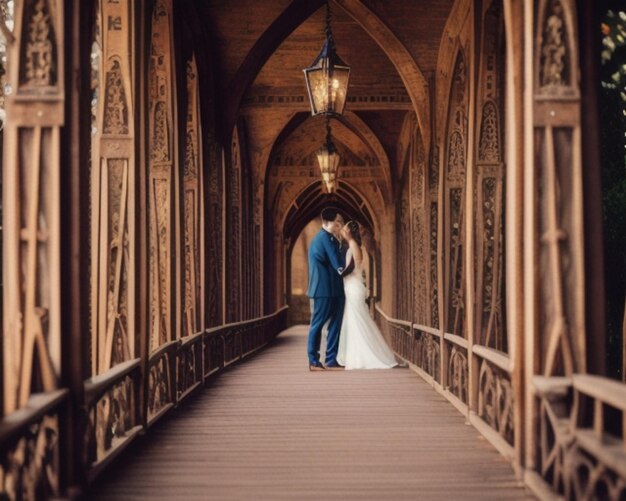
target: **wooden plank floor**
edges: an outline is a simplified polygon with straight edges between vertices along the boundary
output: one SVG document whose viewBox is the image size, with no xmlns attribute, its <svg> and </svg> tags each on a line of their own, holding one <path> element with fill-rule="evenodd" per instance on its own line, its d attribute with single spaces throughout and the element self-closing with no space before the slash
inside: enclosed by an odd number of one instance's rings
<svg viewBox="0 0 626 501">
<path fill-rule="evenodd" d="M 409 369 L 358 371 L 309 372 L 305 354 L 306 327 L 294 327 L 280 335 L 271 347 L 217 377 L 210 387 L 198 393 L 158 424 L 97 482 L 88 498 L 103 500 L 197 500 L 204 499 L 227 500 L 252 499 L 284 500 L 371 499 L 465 499 L 488 500 L 531 499 L 529 493 L 519 486 L 509 465 L 449 403 Z"/>
</svg>

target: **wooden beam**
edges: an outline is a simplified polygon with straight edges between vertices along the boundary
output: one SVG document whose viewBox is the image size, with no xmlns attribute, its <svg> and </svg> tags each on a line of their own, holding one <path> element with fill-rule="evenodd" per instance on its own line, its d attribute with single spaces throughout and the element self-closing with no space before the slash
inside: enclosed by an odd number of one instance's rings
<svg viewBox="0 0 626 501">
<path fill-rule="evenodd" d="M 230 96 L 225 106 L 224 117 L 225 130 L 227 134 L 233 130 L 241 102 L 245 93 L 272 54 L 276 51 L 281 44 L 296 28 L 316 11 L 325 4 L 323 0 L 294 0 L 261 35 L 247 55 L 228 87 Z"/>
</svg>

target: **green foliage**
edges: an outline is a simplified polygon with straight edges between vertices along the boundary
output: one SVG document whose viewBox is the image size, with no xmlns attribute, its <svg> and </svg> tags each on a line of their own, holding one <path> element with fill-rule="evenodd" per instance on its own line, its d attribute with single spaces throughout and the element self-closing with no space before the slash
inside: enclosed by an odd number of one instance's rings
<svg viewBox="0 0 626 501">
<path fill-rule="evenodd" d="M 622 11 L 616 12 L 609 9 L 601 25 L 603 37 L 601 80 L 599 106 L 601 122 L 600 132 L 603 192 L 603 213 L 606 305 L 607 330 L 607 370 L 609 376 L 622 378 L 622 355 L 624 306 L 626 291 L 626 13 Z"/>
</svg>

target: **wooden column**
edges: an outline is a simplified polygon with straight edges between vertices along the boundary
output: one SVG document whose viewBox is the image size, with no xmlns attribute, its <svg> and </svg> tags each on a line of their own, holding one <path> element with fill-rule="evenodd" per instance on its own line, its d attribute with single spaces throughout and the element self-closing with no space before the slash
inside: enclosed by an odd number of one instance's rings
<svg viewBox="0 0 626 501">
<path fill-rule="evenodd" d="M 67 120 L 61 135 L 61 191 L 65 194 L 61 198 L 61 273 L 66 279 L 61 282 L 62 340 L 62 385 L 70 389 L 70 397 L 62 428 L 61 455 L 64 459 L 61 483 L 69 498 L 81 493 L 86 485 L 86 468 L 82 451 L 87 423 L 87 417 L 83 411 L 84 397 L 84 380 L 89 373 L 89 337 L 85 335 L 89 329 L 89 292 L 90 287 L 89 264 L 89 172 L 85 167 L 90 162 L 91 120 L 91 103 L 90 80 L 87 76 L 91 66 L 91 48 L 94 6 L 92 1 L 71 0 L 66 2 L 65 15 L 66 65 L 65 78 L 68 83 L 65 113 Z M 79 74 L 82 78 L 71 78 Z"/>
</svg>

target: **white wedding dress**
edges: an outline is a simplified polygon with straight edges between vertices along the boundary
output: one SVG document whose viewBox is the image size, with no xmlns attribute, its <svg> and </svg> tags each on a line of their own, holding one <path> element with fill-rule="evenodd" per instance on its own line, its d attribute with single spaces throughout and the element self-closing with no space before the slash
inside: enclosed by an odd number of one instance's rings
<svg viewBox="0 0 626 501">
<path fill-rule="evenodd" d="M 344 365 L 346 370 L 353 369 L 384 369 L 393 367 L 397 365 L 393 352 L 389 348 L 376 324 L 369 314 L 366 302 L 367 290 L 363 278 L 361 265 L 355 267 L 354 271 L 344 278 L 345 305 L 337 358 L 339 364 Z M 349 249 L 346 256 L 346 263 L 349 264 L 352 257 L 352 250 Z"/>
</svg>

